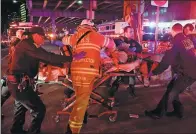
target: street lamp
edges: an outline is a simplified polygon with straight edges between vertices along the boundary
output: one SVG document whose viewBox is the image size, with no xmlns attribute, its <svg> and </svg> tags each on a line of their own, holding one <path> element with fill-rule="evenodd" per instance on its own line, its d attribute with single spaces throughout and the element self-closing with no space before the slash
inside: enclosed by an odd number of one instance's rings
<svg viewBox="0 0 196 134">
<path fill-rule="evenodd" d="M 13 3 L 17 3 L 17 1 L 15 0 L 13 0 Z"/>
<path fill-rule="evenodd" d="M 77 2 L 78 4 L 82 4 L 83 3 L 82 0 L 78 0 Z"/>
</svg>

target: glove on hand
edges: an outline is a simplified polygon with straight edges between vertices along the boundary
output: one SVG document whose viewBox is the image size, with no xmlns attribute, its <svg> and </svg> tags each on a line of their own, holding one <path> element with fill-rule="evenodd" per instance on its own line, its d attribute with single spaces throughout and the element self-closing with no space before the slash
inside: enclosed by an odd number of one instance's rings
<svg viewBox="0 0 196 134">
<path fill-rule="evenodd" d="M 153 76 L 152 70 L 148 75 L 148 79 L 149 78 L 152 76 Z"/>
<path fill-rule="evenodd" d="M 74 54 L 73 56 L 73 60 L 79 60 L 85 57 L 86 56 L 86 52 L 82 51 L 82 52 Z"/>
</svg>

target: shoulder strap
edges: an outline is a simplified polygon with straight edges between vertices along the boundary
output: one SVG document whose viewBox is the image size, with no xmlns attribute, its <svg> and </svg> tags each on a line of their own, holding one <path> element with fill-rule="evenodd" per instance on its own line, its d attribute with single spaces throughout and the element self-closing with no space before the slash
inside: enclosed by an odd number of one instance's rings
<svg viewBox="0 0 196 134">
<path fill-rule="evenodd" d="M 81 36 L 76 43 L 77 46 L 79 42 L 87 35 L 91 32 L 90 30 L 88 31 Z"/>
</svg>

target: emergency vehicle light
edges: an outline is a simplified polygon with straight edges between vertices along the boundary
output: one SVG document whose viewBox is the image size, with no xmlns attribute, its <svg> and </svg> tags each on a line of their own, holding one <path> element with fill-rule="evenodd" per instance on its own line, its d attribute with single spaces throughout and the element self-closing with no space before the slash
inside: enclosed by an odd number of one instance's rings
<svg viewBox="0 0 196 134">
<path fill-rule="evenodd" d="M 18 25 L 14 24 L 9 25 L 12 27 L 16 27 Z"/>
<path fill-rule="evenodd" d="M 52 39 L 54 36 L 54 34 L 49 34 L 49 35 Z"/>
<path fill-rule="evenodd" d="M 32 22 L 19 22 L 19 26 L 27 26 L 32 27 L 33 23 L 32 25 Z"/>
</svg>

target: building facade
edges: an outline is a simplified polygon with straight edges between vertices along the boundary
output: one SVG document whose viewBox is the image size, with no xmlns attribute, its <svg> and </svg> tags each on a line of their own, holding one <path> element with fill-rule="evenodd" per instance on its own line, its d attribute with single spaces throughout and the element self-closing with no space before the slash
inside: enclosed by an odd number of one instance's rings
<svg viewBox="0 0 196 134">
<path fill-rule="evenodd" d="M 170 22 L 174 20 L 183 20 L 196 19 L 196 1 L 188 1 L 190 0 L 184 1 L 175 1 L 169 0 L 169 3 L 167 8 L 163 7 L 160 7 L 160 12 L 159 21 L 162 22 Z M 155 23 L 156 17 L 156 7 L 154 6 L 149 5 L 143 15 L 144 20 L 145 19 L 148 19 L 150 21 L 154 21 Z"/>
</svg>

